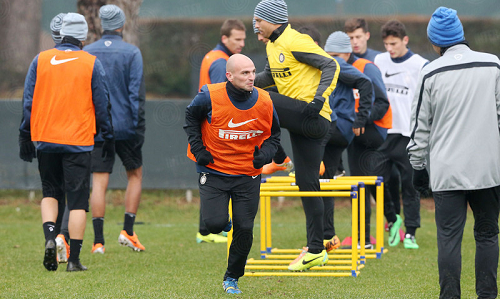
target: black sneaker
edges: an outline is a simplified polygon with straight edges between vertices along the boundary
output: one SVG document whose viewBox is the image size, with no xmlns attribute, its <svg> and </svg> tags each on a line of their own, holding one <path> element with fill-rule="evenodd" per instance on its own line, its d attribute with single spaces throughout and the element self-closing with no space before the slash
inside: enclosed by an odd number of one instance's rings
<svg viewBox="0 0 500 299">
<path fill-rule="evenodd" d="M 83 266 L 79 260 L 76 262 L 74 262 L 68 261 L 67 267 L 66 271 L 69 272 L 82 271 L 86 271 L 87 269 L 87 267 Z"/>
<path fill-rule="evenodd" d="M 57 249 L 56 245 L 55 240 L 48 240 L 45 245 L 45 249 L 44 258 L 43 264 L 47 270 L 52 271 L 56 271 L 58 267 L 57 254 Z"/>
</svg>

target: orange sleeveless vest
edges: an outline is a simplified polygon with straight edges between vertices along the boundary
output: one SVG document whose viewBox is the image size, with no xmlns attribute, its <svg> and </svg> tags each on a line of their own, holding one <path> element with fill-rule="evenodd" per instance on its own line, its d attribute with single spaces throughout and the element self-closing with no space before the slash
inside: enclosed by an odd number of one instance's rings
<svg viewBox="0 0 500 299">
<path fill-rule="evenodd" d="M 207 85 L 210 95 L 212 106 L 212 111 L 211 124 L 206 119 L 201 126 L 203 144 L 213 157 L 214 163 L 210 163 L 207 167 L 226 174 L 237 175 L 246 175 L 253 176 L 261 174 L 262 170 L 253 168 L 253 157 L 254 149 L 256 145 L 260 147 L 265 140 L 271 135 L 271 130 L 273 119 L 273 105 L 268 93 L 261 89 L 257 88 L 258 92 L 258 98 L 254 106 L 247 110 L 239 110 L 232 104 L 227 93 L 226 86 L 226 82 Z M 188 156 L 191 160 L 196 161 L 188 146 Z"/>
<path fill-rule="evenodd" d="M 202 86 L 206 84 L 211 84 L 212 82 L 210 80 L 209 71 L 210 67 L 215 60 L 222 58 L 226 60 L 227 61 L 229 57 L 224 51 L 218 50 L 212 50 L 206 54 L 202 61 L 201 68 L 200 66 L 199 90 L 197 91 L 200 91 Z"/>
<path fill-rule="evenodd" d="M 380 119 L 379 120 L 375 120 L 374 123 L 375 124 L 380 127 L 389 129 L 392 128 L 392 110 L 390 104 L 389 107 L 385 115 Z M 360 72 L 364 73 L 365 66 L 369 63 L 374 63 L 366 59 L 360 58 L 359 57 L 352 65 L 360 71 Z M 356 89 L 355 96 L 355 111 L 358 112 L 359 100 L 359 94 Z"/>
<path fill-rule="evenodd" d="M 91 84 L 94 65 L 96 57 L 82 51 L 63 51 L 55 49 L 51 49 L 40 53 L 38 57 L 37 76 L 33 97 L 30 126 L 33 141 L 40 141 L 68 145 L 89 146 L 94 144 L 94 137 L 96 130 L 95 110 L 92 99 L 92 89 Z"/>
</svg>

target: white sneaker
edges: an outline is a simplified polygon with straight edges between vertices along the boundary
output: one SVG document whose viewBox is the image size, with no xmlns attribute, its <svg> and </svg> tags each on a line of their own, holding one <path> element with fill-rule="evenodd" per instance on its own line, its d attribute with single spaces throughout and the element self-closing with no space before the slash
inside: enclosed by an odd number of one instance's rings
<svg viewBox="0 0 500 299">
<path fill-rule="evenodd" d="M 60 234 L 56 237 L 55 241 L 56 241 L 57 252 L 57 256 L 59 263 L 67 263 L 69 254 L 68 249 L 69 246 L 68 245 L 65 240 L 64 235 Z"/>
<path fill-rule="evenodd" d="M 366 244 L 365 242 L 365 249 L 373 249 L 373 244 Z M 361 248 L 360 243 L 357 244 L 357 249 L 360 249 Z"/>
<path fill-rule="evenodd" d="M 346 173 L 345 170 L 341 171 L 339 171 L 337 170 L 334 176 L 334 179 L 336 179 L 340 177 L 343 177 L 345 174 Z"/>
</svg>

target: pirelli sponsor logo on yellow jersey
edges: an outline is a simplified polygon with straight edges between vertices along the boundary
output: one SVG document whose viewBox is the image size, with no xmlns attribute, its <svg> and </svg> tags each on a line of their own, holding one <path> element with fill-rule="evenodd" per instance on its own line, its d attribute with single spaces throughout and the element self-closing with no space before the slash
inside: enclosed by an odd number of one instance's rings
<svg viewBox="0 0 500 299">
<path fill-rule="evenodd" d="M 275 78 L 283 78 L 290 77 L 292 74 L 289 67 L 285 67 L 287 68 L 271 68 L 272 77 Z"/>
</svg>

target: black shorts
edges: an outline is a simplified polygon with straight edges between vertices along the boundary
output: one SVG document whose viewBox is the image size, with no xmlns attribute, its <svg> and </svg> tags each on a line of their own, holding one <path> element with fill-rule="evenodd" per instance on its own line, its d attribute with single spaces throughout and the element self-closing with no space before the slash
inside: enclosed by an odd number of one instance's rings
<svg viewBox="0 0 500 299">
<path fill-rule="evenodd" d="M 66 193 L 68 210 L 84 209 L 87 213 L 89 209 L 90 181 L 90 170 L 91 156 L 90 152 L 74 153 L 48 153 L 38 151 L 39 170 L 42 184 L 43 197 L 52 197 L 63 201 Z"/>
<path fill-rule="evenodd" d="M 144 136 L 138 134 L 135 138 L 126 140 L 115 140 L 115 150 L 117 155 L 118 155 L 127 171 L 137 169 L 142 166 L 142 148 L 144 141 Z M 102 157 L 102 150 L 103 142 L 95 142 L 94 149 L 92 152 L 92 159 L 91 172 L 99 172 L 112 173 L 113 167 L 115 160 L 115 156 L 105 162 Z"/>
</svg>

